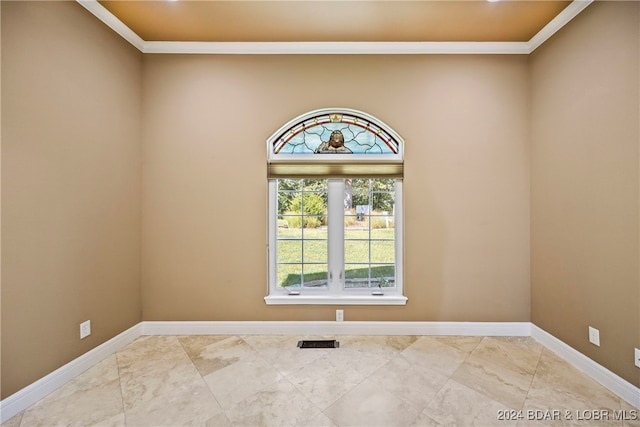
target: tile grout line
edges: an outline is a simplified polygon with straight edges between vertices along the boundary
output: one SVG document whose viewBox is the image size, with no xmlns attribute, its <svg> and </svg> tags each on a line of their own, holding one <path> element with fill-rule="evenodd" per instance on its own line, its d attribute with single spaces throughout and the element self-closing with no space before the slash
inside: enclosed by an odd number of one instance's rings
<svg viewBox="0 0 640 427">
<path fill-rule="evenodd" d="M 416 418 L 416 420 L 426 411 L 429 406 L 435 399 L 440 392 L 451 379 L 453 375 L 453 372 L 451 375 L 447 376 L 446 381 L 443 382 L 443 383 L 437 390 L 433 395 L 433 397 L 429 400 L 425 406 L 420 412 Z M 419 338 L 424 336 L 416 336 L 417 338 L 415 342 L 405 348 L 401 353 L 400 351 L 400 355 L 402 355 L 402 352 L 413 345 Z M 449 347 L 453 348 L 455 347 L 449 345 L 449 344 L 444 343 L 444 344 L 449 346 Z"/>
<path fill-rule="evenodd" d="M 305 393 L 292 382 L 287 376 L 274 366 L 272 366 L 275 370 L 279 372 L 292 386 L 296 390 L 303 396 L 313 404 L 320 412 L 311 419 L 313 420 L 321 414 L 330 419 L 332 423 L 339 427 L 341 427 L 332 420 L 324 411 L 330 407 L 342 397 L 347 393 L 341 395 L 327 406 L 327 408 L 323 409 L 317 405 L 314 401 L 307 397 Z M 308 365 L 321 358 L 328 355 L 328 352 L 325 351 L 323 355 L 306 364 L 298 369 L 304 369 Z M 330 339 L 338 340 L 336 336 L 331 336 Z"/>
<path fill-rule="evenodd" d="M 453 379 L 453 378 L 459 369 L 460 370 L 462 367 L 472 355 L 473 351 L 475 351 L 480 344 L 488 337 L 484 336 L 482 338 L 471 351 L 468 352 L 465 358 L 460 364 L 451 374 L 448 379 L 455 381 L 457 383 L 462 384 Z M 451 346 L 449 347 L 456 348 L 452 346 Z M 449 345 L 447 344 L 445 343 L 445 345 Z M 478 356 L 473 356 L 476 357 Z"/>
<path fill-rule="evenodd" d="M 321 412 L 329 419 L 338 427 L 342 427 L 339 423 L 332 418 L 327 415 L 324 411 L 328 410 L 330 408 L 334 405 L 342 398 L 365 382 L 373 373 L 372 373 L 367 376 L 363 376 L 362 380 L 360 381 L 349 390 L 336 399 Z M 387 365 L 385 363 L 383 366 Z"/>
<path fill-rule="evenodd" d="M 118 378 L 119 390 L 121 399 L 123 415 L 125 426 L 126 427 L 127 427 L 127 415 L 125 407 L 123 388 L 123 384 L 118 356 L 119 351 L 114 353 L 115 360 L 117 372 L 118 372 Z"/>
<path fill-rule="evenodd" d="M 278 369 L 273 366 L 270 366 L 273 368 L 281 374 L 283 379 L 284 379 L 296 390 L 316 408 L 320 412 L 313 417 L 309 421 L 315 419 L 318 415 L 322 414 L 326 416 L 326 415 L 322 409 L 313 401 L 307 397 L 305 393 L 301 390 L 293 383 L 289 379 L 286 375 L 282 374 Z"/>
<path fill-rule="evenodd" d="M 536 377 L 544 349 L 544 346 L 541 346 L 541 349 L 538 355 L 535 368 L 530 381 L 529 386 L 527 390 L 527 393 L 523 402 L 521 409 L 523 412 L 526 403 L 529 398 L 529 394 L 531 391 L 532 384 Z"/>
<path fill-rule="evenodd" d="M 440 388 L 436 391 L 431 399 L 425 404 L 423 408 L 418 408 L 412 403 L 401 396 L 397 395 L 393 390 L 385 390 L 400 400 L 404 402 L 412 407 L 417 409 L 417 413 L 416 417 L 412 420 L 413 424 L 418 419 L 427 408 L 430 402 L 434 399 L 437 394 L 447 382 L 449 378 L 446 380 Z M 404 357 L 401 355 L 402 351 L 395 355 L 395 356 L 373 373 L 370 376 L 370 377 L 376 372 L 384 368 L 392 361 L 399 357 Z M 409 344 L 405 349 L 411 346 Z M 379 384 L 377 381 L 373 380 L 375 382 Z"/>
<path fill-rule="evenodd" d="M 177 340 L 184 354 L 187 358 L 197 373 L 200 379 L 204 384 L 207 390 L 213 399 L 218 405 L 225 416 L 228 420 L 228 417 L 225 410 L 217 399 L 207 383 L 199 369 L 196 367 L 194 362 L 189 353 L 180 339 L 181 335 L 176 335 Z"/>
<path fill-rule="evenodd" d="M 239 402 L 237 402 L 227 408 L 226 409 L 218 399 L 206 380 L 205 377 L 218 371 L 214 371 L 204 376 L 195 365 L 194 361 L 188 353 L 182 341 L 179 340 L 180 344 L 182 345 L 183 349 L 204 383 L 207 389 L 220 408 L 222 413 L 231 425 L 237 425 L 231 419 L 228 412 L 235 407 L 236 407 Z M 228 335 L 222 340 L 207 345 L 203 348 L 206 348 L 212 345 L 224 342 L 230 340 L 238 340 L 247 345 L 255 354 L 255 356 L 271 366 L 269 362 L 260 355 L 259 351 L 252 346 L 240 335 Z M 272 383 L 266 385 L 255 393 L 260 393 L 266 388 L 278 382 L 280 380 L 277 380 Z M 221 368 L 221 370 L 228 366 L 225 366 Z"/>
<path fill-rule="evenodd" d="M 427 408 L 428 408 L 432 401 L 434 401 L 440 391 L 451 381 L 455 383 L 472 391 L 479 393 L 488 398 L 498 403 L 501 403 L 492 398 L 484 393 L 473 389 L 457 381 L 453 378 L 456 372 L 464 365 L 471 355 L 477 348 L 486 337 L 487 336 L 483 336 L 481 340 L 475 345 L 473 349 L 468 352 L 464 360 L 460 364 L 448 377 L 446 382 L 442 385 L 426 407 L 425 408 L 425 412 Z M 445 343 L 444 344 L 450 347 L 455 349 L 455 347 Z"/>
<path fill-rule="evenodd" d="M 257 357 L 271 368 L 281 376 L 281 378 L 276 380 L 273 382 L 265 385 L 261 388 L 255 393 L 261 393 L 265 389 L 277 383 L 283 379 L 285 379 L 294 389 L 299 391 L 308 401 L 309 399 L 293 384 L 281 370 L 274 366 L 272 362 L 264 357 L 259 350 L 250 345 L 243 337 L 239 336 L 239 338 L 251 348 L 255 352 Z M 285 339 L 278 343 L 279 345 L 288 340 Z M 310 401 L 313 405 L 317 407 L 314 402 Z M 321 412 L 323 411 L 318 408 Z"/>
</svg>

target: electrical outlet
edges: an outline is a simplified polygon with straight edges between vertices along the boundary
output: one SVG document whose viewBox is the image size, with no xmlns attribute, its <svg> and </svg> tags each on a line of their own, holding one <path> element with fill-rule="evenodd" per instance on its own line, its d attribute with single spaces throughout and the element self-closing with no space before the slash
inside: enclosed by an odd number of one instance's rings
<svg viewBox="0 0 640 427">
<path fill-rule="evenodd" d="M 589 342 L 597 346 L 600 346 L 600 343 L 599 330 L 589 326 Z"/>
<path fill-rule="evenodd" d="M 344 319 L 344 311 L 340 309 L 336 310 L 336 321 L 338 322 L 342 322 Z"/>
<path fill-rule="evenodd" d="M 80 324 L 80 338 L 82 339 L 90 335 L 91 333 L 91 327 L 90 320 L 88 320 Z"/>
<path fill-rule="evenodd" d="M 635 348 L 634 351 L 634 362 L 636 367 L 640 368 L 640 350 L 639 348 Z"/>
</svg>

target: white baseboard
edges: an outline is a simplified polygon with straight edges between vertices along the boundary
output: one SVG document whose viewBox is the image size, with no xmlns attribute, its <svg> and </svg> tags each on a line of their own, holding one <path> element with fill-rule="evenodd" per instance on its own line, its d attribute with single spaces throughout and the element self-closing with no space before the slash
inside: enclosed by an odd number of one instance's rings
<svg viewBox="0 0 640 427">
<path fill-rule="evenodd" d="M 8 397 L 0 402 L 0 424 L 5 422 L 67 383 L 82 373 L 116 352 L 140 336 L 140 324 L 137 324 L 113 338 L 98 346 L 31 384 Z"/>
<path fill-rule="evenodd" d="M 530 322 L 368 322 L 364 321 L 344 322 L 322 321 L 315 322 L 279 321 L 143 321 L 5 399 L 0 402 L 0 423 L 3 423 L 73 379 L 80 374 L 111 355 L 140 336 L 147 335 L 295 335 L 304 336 L 315 335 L 319 336 L 334 335 L 455 335 L 478 336 L 531 336 L 545 346 L 635 407 L 640 407 L 640 389 L 631 384 Z"/>
<path fill-rule="evenodd" d="M 640 389 L 573 348 L 557 338 L 535 325 L 531 323 L 531 336 L 542 344 L 547 348 L 590 377 L 601 384 L 633 406 L 640 409 Z"/>
<path fill-rule="evenodd" d="M 354 321 L 337 322 L 333 321 L 211 321 L 146 321 L 141 323 L 142 327 L 141 335 L 456 335 L 479 336 L 530 336 L 530 322 L 418 322 Z"/>
</svg>

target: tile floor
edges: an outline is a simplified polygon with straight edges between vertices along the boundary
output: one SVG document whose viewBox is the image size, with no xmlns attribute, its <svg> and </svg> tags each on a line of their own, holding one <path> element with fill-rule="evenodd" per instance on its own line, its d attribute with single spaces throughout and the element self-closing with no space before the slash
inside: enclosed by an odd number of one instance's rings
<svg viewBox="0 0 640 427">
<path fill-rule="evenodd" d="M 615 420 L 616 415 L 634 419 L 637 410 L 565 362 L 531 338 L 517 337 L 385 336 L 339 336 L 339 349 L 300 349 L 295 346 L 300 337 L 278 336 L 147 336 L 138 339 L 47 397 L 5 423 L 1 427 L 64 426 L 385 426 L 406 425 L 410 426 L 591 425 L 640 426 L 640 420 Z M 607 414 L 609 420 L 587 419 Z"/>
</svg>

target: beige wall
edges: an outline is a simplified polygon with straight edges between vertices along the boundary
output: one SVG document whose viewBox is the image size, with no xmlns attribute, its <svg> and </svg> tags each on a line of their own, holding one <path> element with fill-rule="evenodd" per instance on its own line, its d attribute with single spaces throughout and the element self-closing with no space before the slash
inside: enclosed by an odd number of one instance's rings
<svg viewBox="0 0 640 427">
<path fill-rule="evenodd" d="M 2 398 L 7 396 L 114 336 L 141 320 L 140 283 L 140 160 L 141 54 L 74 2 L 2 2 L 2 377 Z M 92 322 L 92 335 L 81 341 L 79 337 L 79 323 L 88 319 Z"/>
<path fill-rule="evenodd" d="M 531 216 L 532 254 L 532 322 L 637 386 L 640 385 L 640 372 L 633 364 L 633 347 L 640 347 L 639 227 L 639 65 L 639 4 L 635 2 L 605 2 L 593 4 L 531 56 L 532 98 L 532 212 Z M 600 329 L 601 347 L 588 344 L 588 325 Z"/>
<path fill-rule="evenodd" d="M 143 146 L 143 260 L 142 264 L 143 318 L 149 320 L 335 320 L 335 306 L 267 306 L 263 299 L 266 292 L 266 138 L 289 120 L 312 109 L 334 106 L 349 107 L 367 112 L 390 124 L 406 141 L 405 184 L 405 285 L 409 303 L 402 307 L 345 307 L 345 320 L 529 321 L 529 229 L 528 58 L 524 56 L 224 56 L 144 55 Z"/>
</svg>

